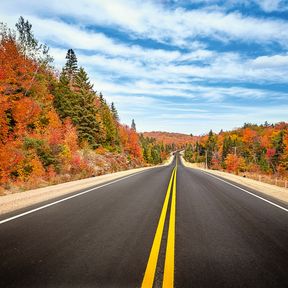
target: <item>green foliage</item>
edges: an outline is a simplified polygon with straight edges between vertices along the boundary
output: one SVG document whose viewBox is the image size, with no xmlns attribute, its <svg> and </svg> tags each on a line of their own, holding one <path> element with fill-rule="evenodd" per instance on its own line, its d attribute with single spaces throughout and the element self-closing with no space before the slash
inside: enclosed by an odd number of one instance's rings
<svg viewBox="0 0 288 288">
<path fill-rule="evenodd" d="M 285 147 L 284 142 L 284 138 L 285 134 L 284 130 L 280 130 L 272 139 L 272 142 L 275 149 L 275 153 L 273 157 L 273 162 L 275 165 L 279 164 L 280 159 L 282 154 L 283 154 Z"/>
<path fill-rule="evenodd" d="M 74 118 L 72 117 L 73 113 L 73 102 L 74 96 L 73 98 L 73 93 L 69 87 L 69 85 L 68 87 L 69 82 L 65 75 L 61 75 L 59 83 L 57 83 L 52 92 L 54 96 L 54 106 L 62 120 L 68 117 Z"/>
<path fill-rule="evenodd" d="M 103 125 L 104 125 L 105 131 L 106 136 L 104 146 L 109 146 L 114 147 L 119 145 L 119 137 L 117 129 L 117 123 L 112 112 L 109 107 L 106 103 L 102 103 L 101 106 L 100 113 Z"/>
<path fill-rule="evenodd" d="M 113 116 L 115 120 L 115 121 L 119 122 L 119 115 L 117 110 L 113 102 L 111 104 L 111 111 Z"/>
<path fill-rule="evenodd" d="M 188 144 L 186 147 L 185 151 L 184 152 L 184 159 L 187 161 L 192 162 L 193 156 L 193 148 L 192 144 Z"/>
<path fill-rule="evenodd" d="M 36 154 L 39 158 L 43 166 L 46 170 L 48 166 L 53 165 L 56 167 L 58 166 L 59 162 L 57 159 L 59 152 L 61 152 L 61 147 L 59 147 L 53 151 L 46 141 L 38 139 L 33 138 L 25 137 L 23 142 L 23 146 L 24 150 L 36 152 Z"/>
<path fill-rule="evenodd" d="M 78 69 L 77 58 L 75 53 L 72 48 L 67 51 L 66 58 L 67 60 L 63 69 L 62 72 L 61 76 L 64 76 L 67 80 L 70 85 L 70 88 L 73 84 L 75 79 L 78 72 Z"/>
<path fill-rule="evenodd" d="M 102 93 L 100 91 L 99 97 L 101 105 L 102 104 L 107 104 L 105 99 L 104 98 Z"/>
<path fill-rule="evenodd" d="M 216 141 L 216 137 L 213 133 L 211 129 L 208 135 L 208 141 L 206 143 L 206 153 L 207 163 L 208 167 L 211 167 L 212 162 L 212 158 L 215 151 L 216 151 L 216 147 L 217 143 Z"/>
<path fill-rule="evenodd" d="M 143 152 L 143 157 L 145 161 L 146 162 L 152 164 L 158 164 L 162 163 L 169 154 L 170 152 L 174 151 L 174 145 L 170 145 L 168 144 L 164 145 L 162 142 L 161 144 L 157 143 L 155 138 L 145 137 L 144 138 L 143 134 L 140 134 L 140 141 Z"/>
<path fill-rule="evenodd" d="M 226 137 L 225 137 L 223 141 L 223 146 L 222 150 L 221 163 L 224 168 L 225 164 L 226 166 L 225 161 L 228 155 L 229 154 L 231 153 L 234 146 L 233 141 L 232 141 L 230 136 Z"/>
</svg>

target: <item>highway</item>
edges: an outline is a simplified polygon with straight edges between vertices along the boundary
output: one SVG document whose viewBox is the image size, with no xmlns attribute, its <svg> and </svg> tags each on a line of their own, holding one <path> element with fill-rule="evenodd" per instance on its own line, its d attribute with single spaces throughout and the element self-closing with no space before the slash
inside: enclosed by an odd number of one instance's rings
<svg viewBox="0 0 288 288">
<path fill-rule="evenodd" d="M 170 166 L 154 168 L 99 188 L 91 189 L 86 193 L 78 194 L 84 191 L 75 191 L 75 197 L 56 202 L 55 200 L 18 211 L 0 217 L 0 287 L 163 287 L 288 287 L 288 211 L 286 206 L 247 188 L 243 190 L 224 182 L 201 171 L 184 167 L 177 155 Z M 48 205 L 37 210 L 43 204 Z"/>
</svg>

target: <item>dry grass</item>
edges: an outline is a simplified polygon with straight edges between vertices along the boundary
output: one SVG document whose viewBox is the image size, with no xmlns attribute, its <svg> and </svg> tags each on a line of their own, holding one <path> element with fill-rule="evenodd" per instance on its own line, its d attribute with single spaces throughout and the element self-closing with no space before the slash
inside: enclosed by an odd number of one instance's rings
<svg viewBox="0 0 288 288">
<path fill-rule="evenodd" d="M 63 183 L 42 188 L 35 189 L 23 192 L 24 193 L 14 193 L 9 195 L 1 196 L 0 199 L 0 215 L 39 203 L 64 195 L 71 193 L 78 190 L 84 189 L 109 181 L 114 180 L 118 178 L 130 175 L 134 173 L 144 171 L 148 169 L 154 168 L 152 167 L 143 167 L 142 168 L 132 169 L 104 175 Z M 170 157 L 165 164 L 161 165 L 155 166 L 154 167 L 158 167 L 162 166 L 169 165 L 173 159 L 173 157 Z"/>
</svg>

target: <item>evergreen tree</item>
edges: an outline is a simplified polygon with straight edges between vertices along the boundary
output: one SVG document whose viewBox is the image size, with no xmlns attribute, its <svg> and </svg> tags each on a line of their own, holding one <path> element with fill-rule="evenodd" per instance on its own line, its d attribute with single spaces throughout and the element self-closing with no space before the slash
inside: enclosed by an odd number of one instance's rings
<svg viewBox="0 0 288 288">
<path fill-rule="evenodd" d="M 206 153 L 208 168 L 211 166 L 213 154 L 216 149 L 216 138 L 212 130 L 211 129 L 208 135 L 208 139 L 206 145 Z"/>
<path fill-rule="evenodd" d="M 103 144 L 109 149 L 114 147 L 119 144 L 119 139 L 118 135 L 116 122 L 114 119 L 114 117 L 109 107 L 106 103 L 103 103 L 101 108 L 100 111 L 102 122 L 105 128 L 106 136 L 105 142 Z"/>
<path fill-rule="evenodd" d="M 94 99 L 95 98 L 95 94 L 93 90 L 93 84 L 90 83 L 89 78 L 83 67 L 80 67 L 79 71 L 75 75 L 75 86 L 76 90 L 81 90 L 94 93 L 93 94 Z M 73 51 L 72 48 L 71 50 Z M 77 60 L 76 61 L 77 63 Z M 76 70 L 77 72 L 77 69 Z"/>
<path fill-rule="evenodd" d="M 286 134 L 284 130 L 280 130 L 272 139 L 273 146 L 275 147 L 275 153 L 272 159 L 273 164 L 275 167 L 278 166 L 281 159 L 281 155 L 285 154 L 284 153 L 285 147 L 284 139 L 285 135 Z"/>
<path fill-rule="evenodd" d="M 75 115 L 73 121 L 77 126 L 77 128 L 80 140 L 86 140 L 90 144 L 92 148 L 96 148 L 99 143 L 96 143 L 97 135 L 99 131 L 99 124 L 96 117 L 97 113 L 97 109 L 95 105 L 96 93 L 92 90 L 93 86 L 90 82 L 87 74 L 83 68 L 81 67 L 78 72 L 75 76 L 75 107 L 74 105 Z"/>
<path fill-rule="evenodd" d="M 185 151 L 184 152 L 184 156 L 185 160 L 190 161 L 188 162 L 192 162 L 193 154 L 193 148 L 191 144 L 188 144 L 186 147 Z"/>
<path fill-rule="evenodd" d="M 49 48 L 45 45 L 41 44 L 40 45 L 38 41 L 34 36 L 34 35 L 32 31 L 32 23 L 31 25 L 27 19 L 26 22 L 22 16 L 21 15 L 18 21 L 15 25 L 19 34 L 18 39 L 20 50 L 25 56 L 33 59 L 37 61 L 41 64 L 47 64 L 53 61 L 53 58 L 47 53 L 49 52 Z"/>
<path fill-rule="evenodd" d="M 119 122 L 119 117 L 118 112 L 113 102 L 111 104 L 111 111 L 115 120 L 118 122 Z"/>
<path fill-rule="evenodd" d="M 98 112 L 95 103 L 96 99 L 96 95 L 93 90 L 93 86 L 90 82 L 87 74 L 83 68 L 80 68 L 78 72 L 75 74 L 74 78 L 73 91 L 70 86 L 70 82 L 65 72 L 61 74 L 59 83 L 54 92 L 54 105 L 62 120 L 69 117 L 77 128 L 77 131 L 80 142 L 87 141 L 93 149 L 94 148 L 98 147 L 99 131 L 99 121 L 97 117 Z"/>
<path fill-rule="evenodd" d="M 101 105 L 102 104 L 106 104 L 106 102 L 104 98 L 102 93 L 100 91 L 99 97 Z"/>
<path fill-rule="evenodd" d="M 59 81 L 55 88 L 52 92 L 54 96 L 54 106 L 56 109 L 61 119 L 63 120 L 68 117 L 69 117 L 72 121 L 75 116 L 75 110 L 74 108 L 76 104 L 75 102 L 76 102 L 75 96 L 73 92 L 70 88 L 69 86 L 69 82 L 67 78 L 64 74 L 61 74 Z"/>
<path fill-rule="evenodd" d="M 226 158 L 229 153 L 231 153 L 231 150 L 233 146 L 233 143 L 230 136 L 229 137 L 225 137 L 223 141 L 222 155 L 221 159 L 222 163 L 222 165 L 225 169 L 226 164 L 225 163 Z"/>
<path fill-rule="evenodd" d="M 134 119 L 132 119 L 131 128 L 132 129 L 136 131 L 136 125 Z"/>
<path fill-rule="evenodd" d="M 64 74 L 68 80 L 69 82 L 71 88 L 78 72 L 78 69 L 77 58 L 75 53 L 72 48 L 67 51 L 66 58 L 67 60 L 63 69 L 62 74 Z"/>
</svg>

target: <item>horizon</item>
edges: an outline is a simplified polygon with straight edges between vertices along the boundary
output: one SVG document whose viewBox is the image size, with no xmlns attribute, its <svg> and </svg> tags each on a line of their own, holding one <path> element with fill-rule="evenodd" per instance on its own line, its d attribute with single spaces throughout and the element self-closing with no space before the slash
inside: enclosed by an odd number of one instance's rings
<svg viewBox="0 0 288 288">
<path fill-rule="evenodd" d="M 139 132 L 160 131 L 198 135 L 203 135 L 211 129 L 215 132 L 240 128 L 245 123 L 263 124 L 287 121 L 288 101 L 288 77 L 287 73 L 288 23 L 288 1 L 272 0 L 230 1 L 208 0 L 186 1 L 134 1 L 122 0 L 112 5 L 99 0 L 93 1 L 84 0 L 78 3 L 70 3 L 66 0 L 59 3 L 55 0 L 26 2 L 15 0 L 0 3 L 0 22 L 6 23 L 10 28 L 14 28 L 18 18 L 22 16 L 31 23 L 36 38 L 50 47 L 50 53 L 54 58 L 54 66 L 58 71 L 64 65 L 67 49 L 72 48 L 76 53 L 79 66 L 83 66 L 88 73 L 96 91 L 102 93 L 109 102 L 114 102 L 119 112 L 121 122 L 129 125 L 134 118 Z"/>
</svg>

